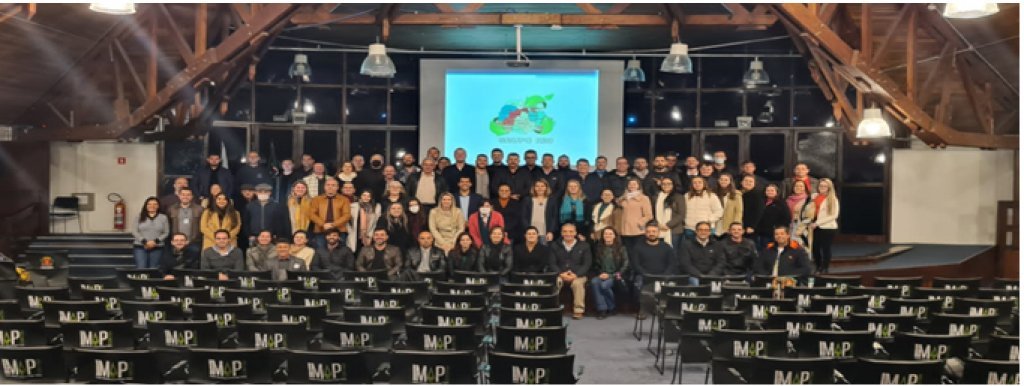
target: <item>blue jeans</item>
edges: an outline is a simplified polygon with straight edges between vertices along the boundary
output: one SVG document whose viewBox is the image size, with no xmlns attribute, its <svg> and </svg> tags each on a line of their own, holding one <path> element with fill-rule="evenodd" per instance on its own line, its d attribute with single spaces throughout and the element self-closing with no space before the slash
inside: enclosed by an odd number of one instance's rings
<svg viewBox="0 0 1024 386">
<path fill-rule="evenodd" d="M 158 268 L 161 258 L 163 249 L 158 247 L 148 251 L 144 248 L 140 246 L 133 246 L 133 255 L 135 262 L 136 268 Z"/>
<path fill-rule="evenodd" d="M 610 276 L 607 280 L 602 280 L 598 277 L 594 277 L 591 281 L 592 289 L 595 295 L 595 301 L 597 309 L 601 312 L 612 311 L 615 309 L 616 302 L 613 287 L 615 279 L 614 276 Z"/>
</svg>

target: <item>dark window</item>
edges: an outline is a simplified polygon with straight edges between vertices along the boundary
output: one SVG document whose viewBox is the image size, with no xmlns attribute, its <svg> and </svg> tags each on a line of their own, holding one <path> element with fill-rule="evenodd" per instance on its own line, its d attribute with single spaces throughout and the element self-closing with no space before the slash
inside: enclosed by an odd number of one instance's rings
<svg viewBox="0 0 1024 386">
<path fill-rule="evenodd" d="M 881 187 L 842 187 L 840 191 L 840 207 L 855 208 L 857 210 L 842 210 L 839 218 L 841 233 L 848 234 L 879 235 L 884 234 L 885 190 Z"/>
<path fill-rule="evenodd" d="M 307 113 L 307 122 L 319 124 L 336 124 L 341 123 L 340 106 L 341 108 L 341 94 L 342 90 L 338 88 L 307 88 L 302 89 L 303 100 L 299 108 Z"/>
<path fill-rule="evenodd" d="M 273 163 L 273 166 L 279 166 L 281 161 L 285 159 L 291 159 L 298 165 L 300 160 L 293 159 L 292 153 L 293 143 L 293 131 L 288 129 L 259 129 L 259 151 L 262 157 L 269 163 Z"/>
<path fill-rule="evenodd" d="M 645 133 L 643 134 L 626 134 L 624 137 L 624 146 L 623 155 L 631 160 L 637 157 L 649 157 L 650 135 Z M 608 163 L 609 170 L 614 169 L 614 161 L 617 156 L 613 155 L 605 155 L 609 158 Z"/>
<path fill-rule="evenodd" d="M 804 126 L 819 127 L 828 126 L 830 122 L 834 125 L 834 119 L 832 115 L 832 107 L 825 99 L 820 89 L 815 88 L 813 89 L 800 89 L 794 91 L 793 126 Z"/>
<path fill-rule="evenodd" d="M 757 168 L 756 174 L 757 174 L 771 181 L 781 181 L 785 176 L 785 152 L 786 150 L 784 134 L 751 134 L 749 138 L 749 148 L 750 160 L 754 162 Z"/>
<path fill-rule="evenodd" d="M 788 117 L 790 113 L 790 92 L 777 88 L 752 92 L 747 94 L 747 114 L 753 118 L 752 127 L 789 127 Z"/>
<path fill-rule="evenodd" d="M 419 57 L 411 55 L 389 55 L 393 61 L 396 67 L 396 74 L 391 80 L 391 84 L 395 87 L 414 88 L 418 86 L 419 78 Z"/>
<path fill-rule="evenodd" d="M 241 160 L 248 148 L 247 137 L 247 129 L 243 128 L 227 127 L 211 127 L 208 136 L 208 154 L 213 153 L 222 154 L 222 143 L 227 152 L 228 165 L 231 170 L 237 170 L 237 167 L 241 164 Z M 222 165 L 226 161 L 222 159 Z"/>
<path fill-rule="evenodd" d="M 678 152 L 680 159 L 685 159 L 692 151 L 692 136 L 689 134 L 660 134 L 655 136 L 655 155 L 660 154 L 666 154 L 671 151 Z"/>
<path fill-rule="evenodd" d="M 660 97 L 656 97 L 655 110 L 655 127 L 671 128 L 694 127 L 696 122 L 696 93 L 690 92 L 661 92 Z"/>
<path fill-rule="evenodd" d="M 700 128 L 728 127 L 738 128 L 737 117 L 742 115 L 742 107 L 743 95 L 735 91 L 723 91 L 721 92 L 706 92 L 701 94 L 701 113 Z M 716 121 L 721 121 L 721 125 L 717 124 Z"/>
<path fill-rule="evenodd" d="M 736 88 L 741 87 L 742 78 L 745 72 L 749 67 L 749 62 L 753 59 L 741 58 L 701 58 L 701 88 Z"/>
<path fill-rule="evenodd" d="M 362 155 L 368 161 L 371 155 L 377 153 L 384 154 L 386 146 L 386 131 L 353 130 L 350 133 L 349 156 L 350 158 L 357 154 Z"/>
<path fill-rule="evenodd" d="M 258 122 L 292 122 L 291 115 L 292 109 L 295 108 L 298 96 L 298 92 L 296 86 L 257 86 L 256 111 L 256 117 Z"/>
<path fill-rule="evenodd" d="M 416 125 L 419 120 L 419 92 L 415 90 L 408 91 L 396 90 L 391 93 L 391 124 L 402 125 Z"/>
<path fill-rule="evenodd" d="M 739 137 L 736 135 L 708 135 L 704 137 L 704 144 L 703 153 L 697 158 L 700 160 L 711 160 L 711 157 L 715 151 L 725 151 L 728 160 L 735 160 L 738 158 L 739 148 Z"/>
<path fill-rule="evenodd" d="M 826 177 L 835 180 L 836 178 L 838 146 L 838 136 L 837 132 L 823 131 L 822 132 L 806 133 L 799 133 L 797 139 L 797 161 L 806 163 L 810 169 L 810 174 L 815 177 L 819 178 Z"/>
<path fill-rule="evenodd" d="M 203 154 L 203 142 L 200 140 L 182 140 L 178 141 L 165 141 L 163 154 L 164 158 L 164 175 L 190 175 L 204 163 L 207 154 Z M 0 160 L 7 160 L 7 157 L 0 157 Z M 7 165 L 2 165 L 6 167 L 0 169 L 5 170 Z M 0 177 L 4 177 L 1 173 Z"/>
<path fill-rule="evenodd" d="M 311 155 L 319 162 L 324 163 L 328 171 L 334 171 L 338 165 L 337 162 L 340 155 L 338 148 L 338 132 L 334 130 L 310 130 L 308 129 L 303 131 L 303 153 L 307 153 Z"/>
<path fill-rule="evenodd" d="M 411 153 L 415 155 L 418 151 L 419 140 L 417 131 L 392 131 L 390 139 L 390 162 L 394 163 L 400 161 L 402 155 L 406 153 Z M 475 162 L 475 155 L 470 153 L 467 157 L 467 162 Z"/>
<path fill-rule="evenodd" d="M 252 84 L 249 82 L 243 82 L 228 101 L 228 107 L 227 112 L 221 119 L 235 121 L 248 121 L 252 119 Z"/>
<path fill-rule="evenodd" d="M 624 127 L 651 127 L 650 115 L 651 111 L 651 102 L 646 96 L 644 91 L 630 91 L 625 93 L 624 102 Z"/>
<path fill-rule="evenodd" d="M 884 182 L 885 165 L 888 161 L 886 147 L 883 143 L 869 142 L 863 145 L 855 145 L 844 135 L 843 173 L 844 181 L 848 183 L 879 183 Z"/>
<path fill-rule="evenodd" d="M 346 122 L 352 124 L 383 124 L 387 122 L 387 114 L 386 105 L 387 91 L 383 89 L 352 88 L 347 91 L 347 103 L 346 110 L 347 118 Z"/>
</svg>

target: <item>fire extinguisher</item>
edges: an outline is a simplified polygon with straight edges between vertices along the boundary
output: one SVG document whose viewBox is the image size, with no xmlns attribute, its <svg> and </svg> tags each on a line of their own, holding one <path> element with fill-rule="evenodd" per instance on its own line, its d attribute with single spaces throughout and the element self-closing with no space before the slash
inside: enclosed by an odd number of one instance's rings
<svg viewBox="0 0 1024 386">
<path fill-rule="evenodd" d="M 126 205 L 122 197 L 116 193 L 110 193 L 107 197 L 109 201 L 114 203 L 114 229 L 122 231 L 126 229 Z"/>
</svg>

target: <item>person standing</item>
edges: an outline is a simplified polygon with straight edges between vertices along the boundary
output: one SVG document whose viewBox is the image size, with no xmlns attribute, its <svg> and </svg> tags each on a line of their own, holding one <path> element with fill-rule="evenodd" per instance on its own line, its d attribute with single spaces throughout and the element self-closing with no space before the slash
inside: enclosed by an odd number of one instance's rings
<svg viewBox="0 0 1024 386">
<path fill-rule="evenodd" d="M 258 152 L 254 151 L 247 152 L 246 162 L 236 173 L 235 179 L 239 184 L 244 185 L 256 186 L 262 184 L 266 184 L 270 186 L 272 176 L 270 171 L 263 165 L 261 165 L 261 158 Z"/>
<path fill-rule="evenodd" d="M 229 232 L 229 242 L 233 245 L 237 245 L 237 238 L 241 230 L 241 216 L 230 203 L 230 201 L 224 193 L 220 193 L 213 199 L 213 203 L 211 207 L 203 211 L 201 218 L 201 231 L 203 235 L 203 249 L 213 246 L 215 242 L 215 234 L 217 230 L 224 230 Z"/>
<path fill-rule="evenodd" d="M 756 228 L 764 211 L 765 205 L 764 190 L 763 186 L 759 187 L 755 176 L 751 175 L 743 175 L 740 183 L 741 187 L 743 206 L 743 211 L 742 222 L 744 229 L 745 236 L 749 238 L 756 239 Z"/>
<path fill-rule="evenodd" d="M 615 203 L 615 196 L 611 189 L 605 188 L 600 193 L 600 200 L 593 205 L 591 212 L 591 219 L 594 231 L 590 237 L 596 241 L 599 237 L 599 232 L 605 228 L 610 227 L 617 227 L 621 226 L 621 209 Z"/>
<path fill-rule="evenodd" d="M 353 182 L 358 190 L 369 190 L 372 194 L 374 198 L 381 197 L 385 191 L 385 186 L 383 173 L 384 161 L 383 155 L 379 154 L 372 154 L 370 158 L 369 168 L 364 168 L 357 172 L 357 177 Z"/>
<path fill-rule="evenodd" d="M 549 153 L 545 153 L 542 157 L 542 166 L 539 168 L 534 170 L 534 180 L 542 179 L 546 180 L 553 196 L 557 197 L 561 196 L 564 191 L 565 187 L 562 173 L 555 168 L 553 155 Z"/>
<path fill-rule="evenodd" d="M 510 238 L 515 245 L 522 241 L 524 227 L 522 223 L 522 207 L 519 201 L 511 197 L 511 189 L 506 183 L 498 187 L 496 199 L 491 201 L 494 213 L 501 214 L 504 221 L 504 227 Z"/>
<path fill-rule="evenodd" d="M 765 187 L 768 183 L 767 179 L 757 174 L 756 175 L 757 168 L 756 164 L 750 160 L 746 160 L 741 165 L 741 173 L 738 177 L 741 182 L 744 177 L 748 176 L 752 176 L 754 181 L 755 189 L 761 193 L 763 193 Z"/>
<path fill-rule="evenodd" d="M 589 161 L 585 159 L 579 159 L 576 164 L 576 170 L 570 173 L 566 180 L 572 179 L 576 179 L 580 181 L 582 188 L 588 204 L 592 205 L 600 201 L 601 192 L 605 187 L 602 178 L 595 173 L 591 173 Z"/>
<path fill-rule="evenodd" d="M 831 180 L 823 177 L 817 184 L 817 192 L 812 199 L 814 207 L 814 217 L 809 227 L 813 235 L 812 253 L 817 271 L 821 273 L 828 273 L 832 255 L 832 244 L 838 229 L 839 202 L 836 196 L 834 186 Z"/>
<path fill-rule="evenodd" d="M 351 221 L 348 227 L 349 231 L 347 243 L 352 250 L 357 251 L 364 247 L 369 246 L 372 242 L 372 234 L 381 216 L 381 210 L 380 205 L 375 202 L 373 194 L 370 190 L 363 190 L 359 195 L 356 202 L 350 205 Z"/>
<path fill-rule="evenodd" d="M 455 161 L 452 165 L 446 168 L 441 172 L 447 186 L 450 187 L 459 186 L 459 181 L 463 178 L 468 178 L 470 183 L 470 188 L 468 189 L 472 192 L 474 176 L 475 178 L 474 166 L 470 165 L 466 162 L 467 156 L 465 149 L 461 148 L 456 148 L 453 154 Z"/>
<path fill-rule="evenodd" d="M 494 211 L 492 206 L 489 200 L 484 200 L 478 211 L 470 216 L 467 222 L 467 229 L 473 240 L 476 247 L 479 249 L 484 242 L 484 238 L 490 234 L 490 230 L 496 227 L 504 229 L 505 225 L 504 216 L 499 212 Z M 507 237 L 504 242 L 509 243 Z"/>
<path fill-rule="evenodd" d="M 794 241 L 799 243 L 808 250 L 810 250 L 813 235 L 809 233 L 809 226 L 814 217 L 814 207 L 813 202 L 810 198 L 810 191 L 806 190 L 804 181 L 794 181 L 790 190 L 790 194 L 786 199 L 786 203 L 790 213 L 791 219 L 790 225 L 791 229 L 790 234 Z"/>
<path fill-rule="evenodd" d="M 409 177 L 406 183 L 406 187 L 410 196 L 416 198 L 424 209 L 428 211 L 438 205 L 442 195 L 448 192 L 448 187 L 445 183 L 443 178 L 435 172 L 436 160 L 429 158 L 425 158 L 421 163 L 422 171 Z"/>
<path fill-rule="evenodd" d="M 160 197 L 159 201 L 161 205 L 161 208 L 164 212 L 169 213 L 170 208 L 179 204 L 180 202 L 179 194 L 182 188 L 189 188 L 189 182 L 187 178 L 183 177 L 179 177 L 174 180 L 173 185 L 172 192 Z"/>
<path fill-rule="evenodd" d="M 584 194 L 579 180 L 575 179 L 570 179 L 565 185 L 565 192 L 559 203 L 558 216 L 558 224 L 573 223 L 578 229 L 580 237 L 585 240 L 586 236 L 591 234 L 590 219 L 588 215 L 588 209 L 587 198 Z"/>
<path fill-rule="evenodd" d="M 715 194 L 720 201 L 723 209 L 723 214 L 715 224 L 714 229 L 715 235 L 720 238 L 724 238 L 728 231 L 729 224 L 742 221 L 744 208 L 741 191 L 737 190 L 733 182 L 732 176 L 729 172 L 724 172 L 719 175 L 716 186 Z"/>
<path fill-rule="evenodd" d="M 576 227 L 571 222 L 561 226 L 561 238 L 551 244 L 550 271 L 559 272 L 558 289 L 559 293 L 565 284 L 570 284 L 573 296 L 573 319 L 580 319 L 584 316 L 586 304 L 585 299 L 585 288 L 588 281 L 586 276 L 590 271 L 593 257 L 588 243 L 578 241 Z"/>
<path fill-rule="evenodd" d="M 603 156 L 604 155 L 600 155 L 595 158 L 594 173 L 599 177 L 603 179 L 608 173 L 607 166 L 607 157 Z"/>
<path fill-rule="evenodd" d="M 355 166 L 350 162 L 343 162 L 340 167 L 340 171 L 337 173 L 336 178 L 342 182 L 354 182 L 359 175 L 355 172 Z"/>
<path fill-rule="evenodd" d="M 508 166 L 497 167 L 491 178 L 491 192 L 492 196 L 498 195 L 498 188 L 502 185 L 508 185 L 511 191 L 511 197 L 522 202 L 528 196 L 533 185 L 533 175 L 519 166 L 519 155 L 515 153 L 509 153 L 508 158 Z"/>
<path fill-rule="evenodd" d="M 714 194 L 708 191 L 706 184 L 706 180 L 702 177 L 692 177 L 690 189 L 685 195 L 686 202 L 685 237 L 689 239 L 693 239 L 696 229 L 696 225 L 700 222 L 705 222 L 709 224 L 716 224 L 723 214 L 723 210 L 720 199 Z"/>
<path fill-rule="evenodd" d="M 406 153 L 402 155 L 401 168 L 398 172 L 396 178 L 404 184 L 407 184 L 407 179 L 412 175 L 420 172 L 421 170 L 416 164 L 416 160 L 415 156 L 411 153 Z"/>
<path fill-rule="evenodd" d="M 490 175 L 487 169 L 487 159 L 485 155 L 481 154 L 476 156 L 475 167 L 473 170 L 473 191 L 482 197 L 488 199 L 492 197 L 490 194 Z"/>
<path fill-rule="evenodd" d="M 605 319 L 607 315 L 615 313 L 616 301 L 613 287 L 615 283 L 624 281 L 622 275 L 628 268 L 629 257 L 626 249 L 618 235 L 613 228 L 606 228 L 601 231 L 594 254 L 594 276 L 590 283 L 595 296 L 595 301 L 598 312 L 598 319 Z"/>
<path fill-rule="evenodd" d="M 620 196 L 618 200 L 618 204 L 622 209 L 621 213 L 622 223 L 620 227 L 623 241 L 627 248 L 631 248 L 641 241 L 644 231 L 645 223 L 653 219 L 653 211 L 651 205 L 651 200 L 645 195 L 641 189 L 639 180 L 634 177 L 630 177 L 627 182 L 625 188 L 625 193 Z"/>
<path fill-rule="evenodd" d="M 456 236 L 466 230 L 466 222 L 463 217 L 459 208 L 455 207 L 454 200 L 454 196 L 450 193 L 443 193 L 440 199 L 440 205 L 430 211 L 428 222 L 429 224 L 429 231 L 433 234 L 436 245 L 446 252 L 451 250 L 454 246 Z"/>
<path fill-rule="evenodd" d="M 383 229 L 376 229 L 373 234 L 373 243 L 371 248 L 364 248 L 358 252 L 355 265 L 358 272 L 363 272 L 379 270 L 386 270 L 389 280 L 397 280 L 402 264 L 402 253 L 397 247 L 387 244 L 388 238 L 387 232 Z"/>
<path fill-rule="evenodd" d="M 429 213 L 425 212 L 416 198 L 409 198 L 406 216 L 408 220 L 408 230 L 409 238 L 407 242 L 410 246 L 414 240 L 412 235 L 418 235 L 423 230 L 429 230 Z"/>
<path fill-rule="evenodd" d="M 667 244 L 674 247 L 681 245 L 685 228 L 686 206 L 686 202 L 683 194 L 676 192 L 674 179 L 668 178 L 664 178 L 660 180 L 660 189 L 655 196 L 651 196 L 654 217 L 659 226 L 660 234 Z"/>
<path fill-rule="evenodd" d="M 541 233 L 542 237 L 541 242 L 546 244 L 554 239 L 554 233 L 557 229 L 558 210 L 557 201 L 550 199 L 551 189 L 546 179 L 539 179 L 533 183 L 533 188 L 530 195 L 526 197 L 522 203 L 522 215 L 521 224 L 534 227 Z"/>
<path fill-rule="evenodd" d="M 324 195 L 314 197 L 310 205 L 309 218 L 313 224 L 316 241 L 316 245 L 324 245 L 325 239 L 325 231 L 331 229 L 337 229 L 342 233 L 343 237 L 347 237 L 348 230 L 347 226 L 351 217 L 351 204 L 348 199 L 338 194 L 339 185 L 337 180 L 333 178 L 328 178 L 324 184 Z"/>
<path fill-rule="evenodd" d="M 645 178 L 640 178 L 643 182 L 645 195 L 654 196 L 661 190 L 661 182 L 665 179 L 670 179 L 676 188 L 682 189 L 683 187 L 677 173 L 668 167 L 666 157 L 662 155 L 658 155 L 654 157 L 654 166 L 653 171 L 647 173 Z"/>
<path fill-rule="evenodd" d="M 472 181 L 471 177 L 464 176 L 460 176 L 457 183 L 458 189 L 458 193 L 455 200 L 456 204 L 466 221 L 470 215 L 475 214 L 480 207 L 483 200 L 483 197 L 477 194 L 472 191 Z"/>
<path fill-rule="evenodd" d="M 818 184 L 818 180 L 810 176 L 810 167 L 804 162 L 797 162 L 793 170 L 793 176 L 785 178 L 782 183 L 783 190 L 782 195 L 784 197 L 789 197 L 792 193 L 794 182 L 799 181 L 804 184 L 805 192 L 812 192 Z"/>
<path fill-rule="evenodd" d="M 324 194 L 325 192 L 326 184 L 329 177 L 326 174 L 326 169 L 324 163 L 315 163 L 313 166 L 313 173 L 303 178 L 303 180 L 307 185 L 310 198 L 314 198 Z"/>
<path fill-rule="evenodd" d="M 181 233 L 185 235 L 187 240 L 193 241 L 186 247 L 197 256 L 201 251 L 202 236 L 201 229 L 201 223 L 203 208 L 193 202 L 194 195 L 189 187 L 185 186 L 178 191 L 178 203 L 167 208 L 167 213 L 171 228 L 171 234 L 177 233 Z"/>
<path fill-rule="evenodd" d="M 606 174 L 603 178 L 606 187 L 612 189 L 612 190 L 616 197 L 620 197 L 625 193 L 628 181 L 631 177 L 635 179 L 637 177 L 629 171 L 629 165 L 628 160 L 624 157 L 620 157 L 616 159 L 615 170 L 611 173 Z"/>
<path fill-rule="evenodd" d="M 159 200 L 155 197 L 149 197 L 145 201 L 138 217 L 137 223 L 132 233 L 133 237 L 133 252 L 136 268 L 158 268 L 163 250 L 164 242 L 170 234 L 170 224 L 166 216 L 161 211 Z"/>
<path fill-rule="evenodd" d="M 234 185 L 233 177 L 229 171 L 221 166 L 222 161 L 219 154 L 214 153 L 209 155 L 206 159 L 207 163 L 198 169 L 194 174 L 193 185 L 193 191 L 200 195 L 200 199 L 211 199 L 215 196 L 209 194 L 211 185 L 218 184 L 222 192 L 229 194 L 233 193 Z"/>
<path fill-rule="evenodd" d="M 507 167 L 503 164 L 504 154 L 503 150 L 499 148 L 493 148 L 491 152 L 491 158 L 493 162 L 489 165 L 487 167 L 490 178 L 493 179 L 497 172 Z"/>
<path fill-rule="evenodd" d="M 341 240 L 341 235 L 338 229 L 334 228 L 326 231 L 326 245 L 317 249 L 309 268 L 311 271 L 316 270 L 322 270 L 329 271 L 334 280 L 343 280 L 343 272 L 355 270 L 355 258 L 352 250 L 347 247 Z"/>
<path fill-rule="evenodd" d="M 294 169 L 294 162 L 290 159 L 285 159 L 280 162 L 281 168 L 279 172 L 274 178 L 274 183 L 275 201 L 280 202 L 285 202 L 289 193 L 296 182 L 302 179 L 304 175 Z"/>
<path fill-rule="evenodd" d="M 650 172 L 650 171 L 647 159 L 644 157 L 636 157 L 633 161 L 632 173 L 642 180 L 646 180 Z"/>
<path fill-rule="evenodd" d="M 398 202 L 388 204 L 386 212 L 379 218 L 374 230 L 382 228 L 386 230 L 389 236 L 388 243 L 395 246 L 404 251 L 411 247 L 413 240 L 409 228 L 409 221 L 402 204 Z"/>
<path fill-rule="evenodd" d="M 282 209 L 281 214 L 287 218 L 278 218 L 282 226 L 283 234 L 289 235 L 299 230 L 309 231 L 311 222 L 309 215 L 312 205 L 312 199 L 308 195 L 308 187 L 304 181 L 300 180 L 296 180 L 290 187 L 290 193 L 286 200 L 286 207 Z"/>
<path fill-rule="evenodd" d="M 256 186 L 256 199 L 248 204 L 246 210 L 248 222 L 246 224 L 245 236 L 249 239 L 248 245 L 253 245 L 260 232 L 264 230 L 270 230 L 274 236 L 285 236 L 286 226 L 284 222 L 278 221 L 284 211 L 278 203 L 271 200 L 271 193 L 272 187 L 268 184 L 262 183 Z"/>
<path fill-rule="evenodd" d="M 779 195 L 779 187 L 773 184 L 768 184 L 765 188 L 765 194 L 764 209 L 755 229 L 758 237 L 758 250 L 763 249 L 773 238 L 774 229 L 780 226 L 789 227 L 791 222 L 791 213 L 785 201 Z"/>
</svg>

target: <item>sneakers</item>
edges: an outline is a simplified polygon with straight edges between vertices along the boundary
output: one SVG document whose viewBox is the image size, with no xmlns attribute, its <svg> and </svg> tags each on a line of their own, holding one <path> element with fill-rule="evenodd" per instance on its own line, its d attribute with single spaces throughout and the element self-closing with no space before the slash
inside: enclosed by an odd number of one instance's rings
<svg viewBox="0 0 1024 386">
<path fill-rule="evenodd" d="M 575 312 L 572 317 L 574 319 L 578 320 L 583 318 L 584 314 L 581 312 Z"/>
</svg>

